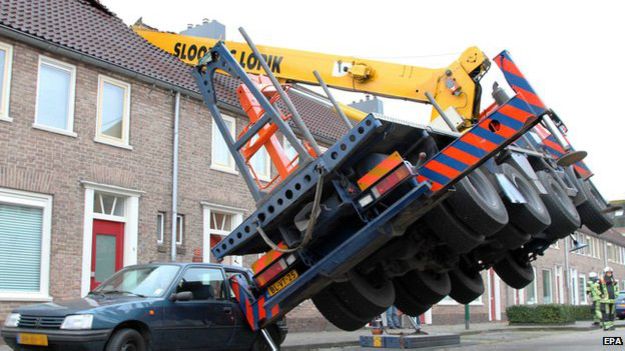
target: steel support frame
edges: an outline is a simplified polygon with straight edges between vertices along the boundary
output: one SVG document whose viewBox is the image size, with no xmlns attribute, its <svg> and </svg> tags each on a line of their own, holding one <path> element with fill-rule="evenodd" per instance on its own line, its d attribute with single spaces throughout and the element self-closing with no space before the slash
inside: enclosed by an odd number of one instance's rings
<svg viewBox="0 0 625 351">
<path fill-rule="evenodd" d="M 224 71 L 232 77 L 239 80 L 248 88 L 264 110 L 266 115 L 251 128 L 257 131 L 268 123 L 275 123 L 280 131 L 287 139 L 297 152 L 302 163 L 305 164 L 311 161 L 311 157 L 295 135 L 292 129 L 270 102 L 259 90 L 222 42 L 212 47 L 208 54 L 211 59 L 204 65 L 196 66 L 193 73 L 206 105 L 210 111 L 227 146 L 252 195 L 257 203 L 261 201 L 263 196 L 240 151 L 240 150 L 256 133 L 246 133 L 243 140 L 236 141 L 232 137 L 217 106 L 217 99 L 214 79 L 218 70 Z"/>
</svg>

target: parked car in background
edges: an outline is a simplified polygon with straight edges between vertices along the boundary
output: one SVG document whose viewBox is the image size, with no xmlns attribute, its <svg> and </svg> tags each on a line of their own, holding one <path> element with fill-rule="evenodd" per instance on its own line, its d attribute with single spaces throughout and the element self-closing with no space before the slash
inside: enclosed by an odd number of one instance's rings
<svg viewBox="0 0 625 351">
<path fill-rule="evenodd" d="M 227 278 L 235 274 L 243 274 L 252 285 L 252 273 L 245 268 L 203 263 L 154 263 L 126 267 L 113 275 L 82 299 L 60 301 L 26 306 L 16 309 L 7 317 L 1 334 L 7 344 L 15 350 L 39 350 L 43 349 L 60 350 L 136 351 L 155 350 L 263 350 L 267 346 L 259 333 L 252 332 L 234 297 Z M 268 328 L 275 341 L 281 344 L 286 336 L 286 324 L 281 321 Z"/>
<path fill-rule="evenodd" d="M 625 319 L 625 291 L 620 291 L 615 302 L 615 316 L 621 320 Z"/>
</svg>

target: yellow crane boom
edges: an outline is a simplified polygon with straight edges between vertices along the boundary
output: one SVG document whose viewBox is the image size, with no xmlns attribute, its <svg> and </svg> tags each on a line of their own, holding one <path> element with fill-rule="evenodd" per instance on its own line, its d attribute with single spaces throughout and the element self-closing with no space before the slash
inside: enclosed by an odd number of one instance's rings
<svg viewBox="0 0 625 351">
<path fill-rule="evenodd" d="M 470 47 L 448 66 L 443 68 L 427 68 L 358 58 L 258 45 L 259 50 L 275 75 L 283 81 L 319 85 L 312 71 L 317 70 L 328 86 L 344 90 L 364 93 L 425 103 L 430 103 L 425 93 L 430 93 L 443 110 L 453 107 L 463 119 L 467 127 L 478 118 L 481 92 L 478 81 L 489 67 L 490 62 L 478 47 Z M 143 29 L 135 27 L 134 31 L 152 44 L 188 63 L 194 66 L 218 40 Z M 226 45 L 247 73 L 262 74 L 262 70 L 257 59 L 245 43 L 226 41 Z M 342 106 L 349 118 L 357 120 L 364 118 L 365 114 L 346 106 Z M 435 119 L 439 114 L 433 109 L 431 118 Z"/>
</svg>

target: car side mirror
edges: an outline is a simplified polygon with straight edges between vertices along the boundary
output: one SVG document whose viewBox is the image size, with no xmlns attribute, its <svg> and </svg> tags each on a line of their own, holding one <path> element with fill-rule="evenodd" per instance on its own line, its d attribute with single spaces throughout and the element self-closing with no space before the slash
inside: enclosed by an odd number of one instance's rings
<svg viewBox="0 0 625 351">
<path fill-rule="evenodd" d="M 171 301 L 189 301 L 193 299 L 193 293 L 189 291 L 182 291 L 184 292 L 180 292 L 172 294 L 170 298 Z"/>
</svg>

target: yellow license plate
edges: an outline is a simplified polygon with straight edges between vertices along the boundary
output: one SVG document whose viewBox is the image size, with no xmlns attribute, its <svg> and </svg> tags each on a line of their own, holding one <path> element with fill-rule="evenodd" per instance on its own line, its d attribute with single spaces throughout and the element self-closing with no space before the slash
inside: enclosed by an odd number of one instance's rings
<svg viewBox="0 0 625 351">
<path fill-rule="evenodd" d="M 17 339 L 18 344 L 29 345 L 44 346 L 48 346 L 48 340 L 47 335 L 41 334 L 19 333 Z"/>
<path fill-rule="evenodd" d="M 270 285 L 268 289 L 270 297 L 271 296 L 272 296 L 279 292 L 298 278 L 298 273 L 294 270 L 291 271 L 287 273 L 287 274 L 271 285 Z"/>
</svg>

